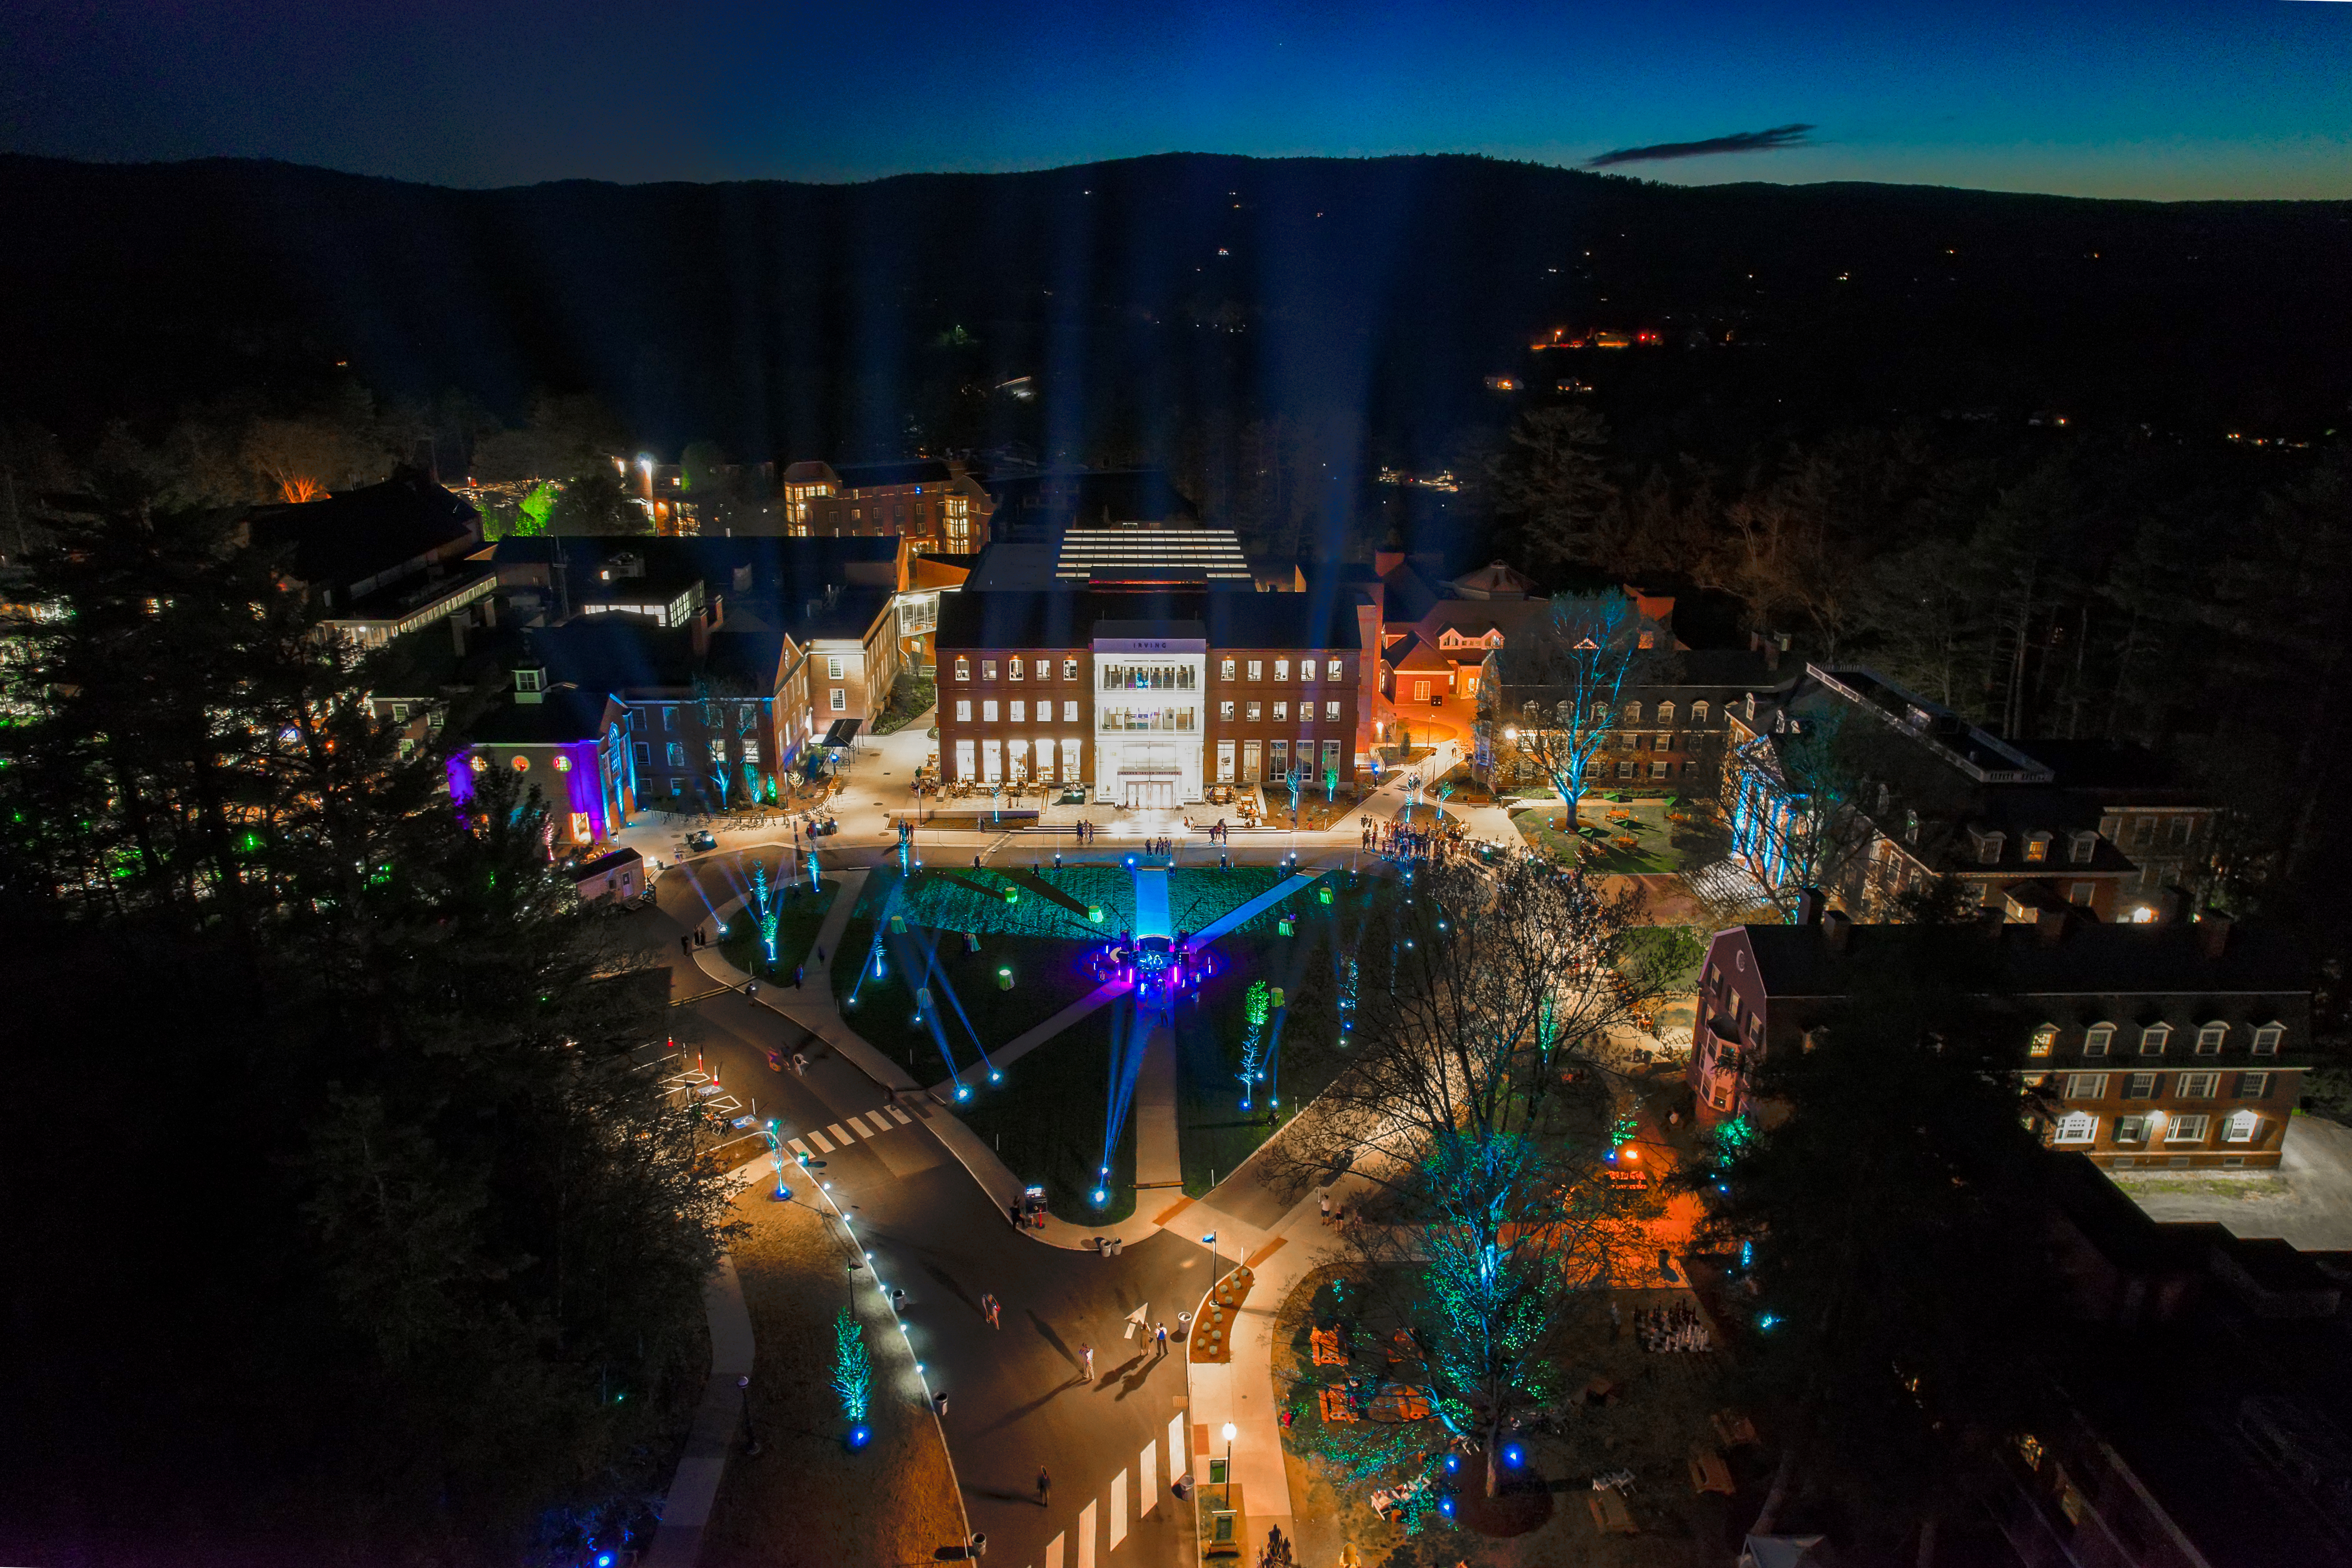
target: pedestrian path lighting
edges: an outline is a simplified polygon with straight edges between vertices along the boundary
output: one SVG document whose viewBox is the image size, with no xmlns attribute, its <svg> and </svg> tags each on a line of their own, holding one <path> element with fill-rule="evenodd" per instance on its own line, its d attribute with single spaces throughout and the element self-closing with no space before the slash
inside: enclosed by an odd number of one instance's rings
<svg viewBox="0 0 2352 1568">
<path fill-rule="evenodd" d="M 1223 1426 L 1223 1436 L 1227 1446 L 1226 1481 L 1226 1506 L 1230 1509 L 1232 1505 L 1231 1494 L 1233 1482 L 1233 1470 L 1232 1451 L 1237 1430 L 1234 1423 L 1227 1422 Z"/>
<path fill-rule="evenodd" d="M 1219 1281 L 1219 1271 L 1221 1268 L 1221 1258 L 1217 1251 L 1218 1242 L 1218 1233 L 1213 1231 L 1204 1235 L 1202 1238 L 1202 1243 L 1211 1247 L 1213 1254 L 1213 1289 Z"/>
</svg>

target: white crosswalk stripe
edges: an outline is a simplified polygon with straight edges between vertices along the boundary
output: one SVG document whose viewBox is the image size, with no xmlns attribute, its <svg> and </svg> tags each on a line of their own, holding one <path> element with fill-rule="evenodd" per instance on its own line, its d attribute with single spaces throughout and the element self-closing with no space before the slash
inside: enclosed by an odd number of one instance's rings
<svg viewBox="0 0 2352 1568">
<path fill-rule="evenodd" d="M 1108 1528 L 1108 1547 L 1114 1550 L 1122 1542 L 1128 1533 L 1127 1514 L 1129 1471 L 1123 1470 L 1113 1479 L 1111 1486 Z"/>
<path fill-rule="evenodd" d="M 800 1139 L 795 1138 L 788 1141 L 789 1147 L 798 1155 L 808 1155 L 811 1152 L 807 1145 Z"/>
<path fill-rule="evenodd" d="M 1138 1502 L 1138 1516 L 1149 1515 L 1155 1506 L 1159 1486 L 1157 1454 L 1158 1443 L 1156 1439 L 1146 1444 L 1140 1451 L 1139 1468 L 1139 1482 Z"/>
<path fill-rule="evenodd" d="M 1076 1556 L 1076 1568 L 1094 1568 L 1096 1554 L 1095 1551 L 1097 1524 L 1097 1503 L 1090 1500 L 1080 1512 Z"/>
<path fill-rule="evenodd" d="M 880 1129 L 869 1127 L 866 1122 L 855 1114 L 845 1118 L 847 1125 L 856 1130 L 862 1136 L 870 1137 L 877 1134 Z"/>
<path fill-rule="evenodd" d="M 813 1144 L 819 1153 L 831 1153 L 831 1145 L 817 1132 L 813 1130 L 806 1133 L 807 1141 Z"/>
<path fill-rule="evenodd" d="M 897 1105 L 892 1105 L 887 1108 L 889 1114 L 898 1125 L 909 1125 L 913 1119 Z"/>
<path fill-rule="evenodd" d="M 1168 1429 L 1168 1453 L 1169 1471 L 1171 1482 L 1185 1473 L 1189 1463 L 1182 1415 L 1171 1418 Z"/>
<path fill-rule="evenodd" d="M 836 1142 L 845 1146 L 853 1139 L 837 1124 L 830 1124 L 825 1130 Z"/>
<path fill-rule="evenodd" d="M 1065 1536 L 1058 1532 L 1048 1544 L 1045 1555 L 1045 1568 L 1063 1568 L 1065 1551 Z"/>
</svg>

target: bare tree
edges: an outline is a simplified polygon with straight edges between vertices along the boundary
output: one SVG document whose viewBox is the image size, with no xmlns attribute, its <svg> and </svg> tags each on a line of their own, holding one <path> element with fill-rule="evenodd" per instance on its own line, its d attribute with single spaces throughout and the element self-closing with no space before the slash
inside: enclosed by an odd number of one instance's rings
<svg viewBox="0 0 2352 1568">
<path fill-rule="evenodd" d="M 1460 864 L 1429 867 L 1406 889 L 1360 952 L 1355 1062 L 1275 1146 L 1275 1166 L 1311 1179 L 1350 1169 L 1378 1184 L 1377 1208 L 1394 1225 L 1357 1226 L 1358 1248 L 1391 1279 L 1416 1262 L 1435 1404 L 1454 1431 L 1484 1434 L 1492 1495 L 1496 1447 L 1516 1414 L 1547 1399 L 1556 1381 L 1555 1333 L 1579 1293 L 1606 1284 L 1616 1258 L 1635 1243 L 1633 1204 L 1599 1175 L 1615 1144 L 1619 1097 L 1605 1061 L 1605 1036 L 1663 990 L 1680 963 L 1667 943 L 1637 937 L 1638 900 L 1609 895 L 1582 876 L 1521 860 L 1494 871 Z"/>
<path fill-rule="evenodd" d="M 1646 623 L 1632 600 L 1622 595 L 1562 595 L 1552 600 L 1549 615 L 1516 632 L 1497 658 L 1499 679 L 1490 686 L 1489 739 L 1498 768 L 1532 765 L 1561 794 L 1571 830 L 1596 756 L 1608 748 L 1618 728 L 1622 693 L 1630 679 L 1665 657 L 1664 629 Z"/>
</svg>

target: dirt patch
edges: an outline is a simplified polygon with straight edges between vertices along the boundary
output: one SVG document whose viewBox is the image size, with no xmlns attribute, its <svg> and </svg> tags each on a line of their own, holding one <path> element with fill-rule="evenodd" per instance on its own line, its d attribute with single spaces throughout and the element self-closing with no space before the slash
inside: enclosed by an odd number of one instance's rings
<svg viewBox="0 0 2352 1568">
<path fill-rule="evenodd" d="M 960 1543 L 965 1525 L 946 1452 L 929 1406 L 895 1374 L 902 1370 L 868 1324 L 867 1345 L 875 1359 L 870 1445 L 853 1454 L 842 1443 L 845 1423 L 829 1385 L 835 1315 L 849 1302 L 848 1251 L 831 1221 L 800 1204 L 774 1204 L 753 1195 L 736 1205 L 748 1228 L 733 1248 L 757 1346 L 749 1415 L 763 1452 L 731 1454 L 701 1550 L 700 1568 L 790 1568 L 794 1565 L 886 1568 L 932 1560 L 940 1548 Z"/>
</svg>

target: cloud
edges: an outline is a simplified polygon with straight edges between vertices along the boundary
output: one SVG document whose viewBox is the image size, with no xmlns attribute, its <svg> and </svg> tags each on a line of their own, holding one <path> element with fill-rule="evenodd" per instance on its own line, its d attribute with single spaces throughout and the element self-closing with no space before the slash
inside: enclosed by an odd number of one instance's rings
<svg viewBox="0 0 2352 1568">
<path fill-rule="evenodd" d="M 1814 124 L 1800 122 L 1753 132 L 1739 132 L 1695 142 L 1664 143 L 1608 151 L 1588 161 L 1586 167 L 1598 168 L 1635 162 L 1671 160 L 1725 153 L 1768 152 L 1807 143 Z"/>
</svg>

